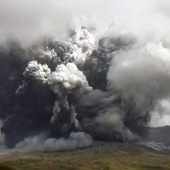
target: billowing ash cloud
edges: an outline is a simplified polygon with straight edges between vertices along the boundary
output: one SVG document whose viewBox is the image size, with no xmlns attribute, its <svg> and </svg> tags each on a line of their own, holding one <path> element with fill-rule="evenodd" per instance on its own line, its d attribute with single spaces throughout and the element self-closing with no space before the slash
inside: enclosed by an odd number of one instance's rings
<svg viewBox="0 0 170 170">
<path fill-rule="evenodd" d="M 169 125 L 170 71 L 170 60 L 169 13 L 170 3 L 166 0 L 161 1 L 157 0 L 112 0 L 100 0 L 102 1 L 92 0 L 83 1 L 75 0 L 51 0 L 48 2 L 44 0 L 31 1 L 25 0 L 15 0 L 11 2 L 7 0 L 2 0 L 0 7 L 0 34 L 1 38 L 0 55 L 0 118 L 2 122 L 0 141 L 3 139 L 7 147 L 14 147 L 15 149 L 28 151 L 37 150 L 41 151 L 68 150 L 85 147 L 92 145 L 92 138 L 101 140 L 127 142 L 141 139 L 145 136 L 147 128 L 144 126 L 160 126 Z"/>
<path fill-rule="evenodd" d="M 170 92 L 169 90 L 170 76 L 170 52 L 168 48 L 164 48 L 162 44 L 146 44 L 146 46 L 139 47 L 126 50 L 122 52 L 122 51 L 115 55 L 114 59 L 112 61 L 112 65 L 109 70 L 108 74 L 108 78 L 111 82 L 114 87 L 122 92 L 123 98 L 128 100 L 132 100 L 135 104 L 138 112 L 143 109 L 145 110 L 157 101 L 157 100 L 168 97 Z"/>
<path fill-rule="evenodd" d="M 47 140 L 47 136 L 45 134 L 41 134 L 36 136 L 30 137 L 25 139 L 16 145 L 16 150 L 19 151 L 23 152 L 30 151 L 59 151 L 72 150 L 79 149 L 90 146 L 93 144 L 93 141 L 90 135 L 86 134 L 83 132 L 76 132 L 78 133 L 72 132 L 69 137 L 69 139 L 62 138 L 58 139 L 54 138 L 48 138 Z"/>
</svg>

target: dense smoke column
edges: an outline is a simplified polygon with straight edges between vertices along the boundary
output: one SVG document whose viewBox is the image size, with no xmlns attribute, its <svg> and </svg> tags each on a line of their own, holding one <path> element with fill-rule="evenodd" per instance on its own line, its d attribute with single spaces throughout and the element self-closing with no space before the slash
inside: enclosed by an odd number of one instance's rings
<svg viewBox="0 0 170 170">
<path fill-rule="evenodd" d="M 67 65 L 68 62 L 74 62 L 81 66 L 85 60 L 85 58 L 91 55 L 92 46 L 94 42 L 93 38 L 85 28 L 83 28 L 72 34 L 68 42 L 61 42 L 54 40 L 49 40 L 27 49 L 22 49 L 19 45 L 11 44 L 11 49 L 6 52 L 1 59 L 4 59 L 4 64 L 1 68 L 5 70 L 10 80 L 9 85 L 12 89 L 5 85 L 9 81 L 4 78 L 1 84 L 4 88 L 5 95 L 1 97 L 2 113 L 2 117 L 4 121 L 1 131 L 5 134 L 5 138 L 6 142 L 9 147 L 14 146 L 19 141 L 28 136 L 42 132 L 46 132 L 51 137 L 59 137 L 63 136 L 68 137 L 72 131 L 81 128 L 76 117 L 76 97 L 78 93 L 83 93 L 82 89 L 88 87 L 88 83 L 85 77 L 81 71 L 79 71 L 75 64 L 71 63 L 69 68 L 73 73 L 78 75 L 73 76 L 73 82 L 71 89 L 66 88 L 61 84 L 58 93 L 54 92 L 49 82 L 49 78 L 52 71 L 55 73 L 55 67 L 62 65 Z M 56 112 L 60 112 L 57 122 L 55 117 Z M 9 98 L 9 102 L 4 96 Z M 5 64 L 7 67 L 3 68 Z M 69 71 L 67 74 L 69 78 Z"/>
<path fill-rule="evenodd" d="M 7 49 L 3 47 L 1 47 L 0 54 L 0 65 L 1 77 L 0 75 L 1 82 L 0 87 L 1 85 L 0 100 L 0 107 L 1 111 L 0 116 L 1 118 L 5 118 L 10 111 L 11 113 L 15 104 L 15 90 L 17 87 L 22 78 L 22 73 L 25 68 L 27 61 L 23 61 L 22 58 L 22 49 L 17 46 L 17 44 L 11 44 L 11 46 Z"/>
<path fill-rule="evenodd" d="M 112 58 L 115 56 L 117 51 L 124 50 L 130 48 L 135 42 L 135 38 L 132 36 L 125 35 L 121 35 L 119 36 L 115 35 L 113 36 L 109 36 L 103 37 L 99 39 L 97 48 L 93 50 L 92 54 L 91 55 L 85 62 L 83 66 L 83 71 L 85 74 L 90 85 L 96 89 L 100 89 L 104 91 L 108 91 L 108 84 L 107 75 L 109 68 L 110 67 Z"/>
<path fill-rule="evenodd" d="M 50 89 L 42 85 L 42 83 L 35 82 L 35 80 L 32 80 L 23 75 L 23 73 L 27 65 L 30 60 L 36 58 L 38 55 L 38 50 L 35 48 L 25 49 L 21 48 L 19 44 L 12 42 L 14 43 L 9 43 L 7 47 L 1 47 L 1 55 L 0 60 L 1 68 L 1 85 L 0 83 L 1 88 L 0 101 L 1 99 L 0 106 L 0 116 L 3 121 L 4 119 L 4 125 L 2 128 L 2 132 L 6 134 L 5 139 L 8 146 L 12 146 L 17 142 L 25 137 L 26 134 L 33 133 L 38 130 L 43 129 L 47 129 L 48 125 L 49 114 L 51 113 L 52 102 L 54 99 L 52 91 L 48 90 Z M 22 83 L 26 86 L 22 89 L 20 84 L 23 82 L 30 82 L 28 83 Z"/>
<path fill-rule="evenodd" d="M 66 145 L 70 141 L 76 145 L 69 147 L 73 148 L 77 147 L 88 146 L 92 143 L 92 139 L 86 133 L 90 134 L 95 139 L 122 142 L 136 140 L 141 134 L 146 132 L 144 127 L 150 119 L 150 112 L 154 107 L 158 100 L 168 96 L 169 92 L 169 75 L 164 71 L 164 65 L 169 69 L 169 51 L 161 44 L 149 44 L 145 45 L 141 44 L 132 36 L 127 34 L 108 36 L 100 38 L 96 47 L 94 38 L 91 31 L 83 27 L 70 33 L 70 36 L 67 41 L 59 41 L 55 39 L 50 39 L 29 48 L 24 49 L 15 43 L 11 44 L 10 48 L 1 50 L 1 77 L 2 82 L 0 86 L 4 90 L 0 92 L 0 117 L 3 121 L 2 131 L 5 135 L 6 144 L 10 147 L 15 146 L 18 142 L 24 140 L 16 146 L 21 148 L 28 144 L 29 148 L 33 145 L 28 142 L 40 141 L 42 147 L 49 147 L 49 143 L 53 143 L 57 148 L 62 145 L 56 142 L 60 139 Z M 79 137 L 83 137 L 83 145 L 79 142 Z M 152 65 L 152 61 L 155 61 L 154 68 L 150 69 Z M 143 70 L 149 74 L 143 75 Z M 43 148 L 38 149 L 43 150 Z"/>
<path fill-rule="evenodd" d="M 133 36 L 123 35 L 119 36 L 102 37 L 99 41 L 97 49 L 92 52 L 91 58 L 87 59 L 84 65 L 83 70 L 85 74 L 90 85 L 92 85 L 95 90 L 91 93 L 88 94 L 81 98 L 80 102 L 78 105 L 78 110 L 81 114 L 78 115 L 82 125 L 83 129 L 93 136 L 96 139 L 104 140 L 109 141 L 118 141 L 122 142 L 127 141 L 136 140 L 137 136 L 133 135 L 130 129 L 134 128 L 135 124 L 139 125 L 138 119 L 143 123 L 142 119 L 144 119 L 143 116 L 138 116 L 138 114 L 134 114 L 134 104 L 132 104 L 130 100 L 129 102 L 124 101 L 119 91 L 111 85 L 107 78 L 108 71 L 111 66 L 111 62 L 120 50 L 121 51 L 126 50 L 132 47 L 135 43 L 135 39 Z M 129 116 L 132 114 L 133 116 Z"/>
<path fill-rule="evenodd" d="M 68 63 L 65 65 L 62 64 L 57 66 L 56 71 L 51 74 L 48 78 L 48 83 L 51 87 L 56 95 L 56 100 L 54 104 L 53 111 L 53 115 L 51 120 L 52 128 L 52 136 L 60 136 L 65 134 L 67 137 L 70 132 L 74 130 L 79 129 L 79 123 L 76 117 L 77 113 L 75 108 L 76 102 L 76 96 L 79 92 L 80 94 L 86 92 L 87 92 L 92 89 L 91 88 L 88 84 L 88 83 L 85 76 L 84 75 L 77 67 L 74 63 Z"/>
<path fill-rule="evenodd" d="M 0 63 L 1 66 L 0 67 L 1 76 L 0 77 L 1 81 L 0 86 L 1 90 L 0 95 L 0 116 L 2 120 L 6 120 L 16 114 L 16 105 L 15 90 L 16 90 L 19 83 L 22 79 L 22 73 L 25 68 L 27 64 L 27 60 L 26 57 L 23 61 L 22 56 L 23 55 L 27 53 L 21 48 L 19 46 L 17 43 L 10 43 L 8 48 L 2 47 L 1 46 L 0 58 L 1 62 Z M 10 124 L 11 127 L 9 127 L 8 131 L 12 131 L 14 125 Z M 4 133 L 6 131 L 4 127 L 3 126 L 2 130 Z"/>
<path fill-rule="evenodd" d="M 126 42 L 122 41 L 128 38 L 104 37 L 100 39 L 98 44 L 99 46 L 96 50 L 92 50 L 93 39 L 85 28 L 83 28 L 76 33 L 74 33 L 68 42 L 61 42 L 53 40 L 41 44 L 34 49 L 23 50 L 21 53 L 24 57 L 25 60 L 21 59 L 20 64 L 24 63 L 19 75 L 20 79 L 18 80 L 14 90 L 11 92 L 14 97 L 14 107 L 6 115 L 2 132 L 6 134 L 6 142 L 8 146 L 12 146 L 25 137 L 42 132 L 46 132 L 51 137 L 68 137 L 72 131 L 82 130 L 87 132 L 97 139 L 106 140 L 114 140 L 123 141 L 131 139 L 131 135 L 126 128 L 126 120 L 125 115 L 121 108 L 121 99 L 119 94 L 117 97 L 112 97 L 112 93 L 108 87 L 106 76 L 110 65 L 110 62 L 114 56 L 116 51 L 126 48 L 129 44 L 133 44 L 131 40 Z M 91 101 L 90 106 L 84 105 L 87 101 Z M 94 92 L 88 84 L 88 81 L 92 87 L 93 85 Z M 130 107 L 125 108 L 131 113 Z M 109 118 L 114 121 L 108 122 Z M 84 99 L 83 105 L 81 103 Z M 78 67 L 82 70 L 81 72 Z"/>
<path fill-rule="evenodd" d="M 83 66 L 83 71 L 86 76 L 88 81 L 91 86 L 97 89 L 106 90 L 107 84 L 107 78 L 106 80 L 109 65 L 108 64 L 108 60 L 109 60 L 106 55 L 106 54 L 102 52 L 98 49 L 96 50 L 94 50 L 91 57 L 85 61 L 84 65 Z"/>
<path fill-rule="evenodd" d="M 4 118 L 4 125 L 1 131 L 7 135 L 5 135 L 8 146 L 13 146 L 25 137 L 42 132 L 46 132 L 51 137 L 68 137 L 72 131 L 85 131 L 92 135 L 95 139 L 124 141 L 129 139 L 130 134 L 124 125 L 126 121 L 124 114 L 121 108 L 121 100 L 120 95 L 114 96 L 107 83 L 107 74 L 111 61 L 115 54 L 115 52 L 121 49 L 125 49 L 134 43 L 133 39 L 126 36 L 117 38 L 118 37 L 104 37 L 99 40 L 98 47 L 95 51 L 94 48 L 94 38 L 86 28 L 82 28 L 72 33 L 68 41 L 64 42 L 60 42 L 55 40 L 49 40 L 28 49 L 24 49 L 20 50 L 12 45 L 13 49 L 20 52 L 15 58 L 22 56 L 18 65 L 23 66 L 17 76 L 18 80 L 14 79 L 16 84 L 15 88 L 9 93 L 14 97 L 13 105 Z M 87 101 L 91 101 L 90 105 L 86 105 Z M 114 122 L 108 122 L 109 118 Z M 92 91 L 91 85 L 94 89 Z M 131 111 L 128 107 L 127 110 Z"/>
</svg>

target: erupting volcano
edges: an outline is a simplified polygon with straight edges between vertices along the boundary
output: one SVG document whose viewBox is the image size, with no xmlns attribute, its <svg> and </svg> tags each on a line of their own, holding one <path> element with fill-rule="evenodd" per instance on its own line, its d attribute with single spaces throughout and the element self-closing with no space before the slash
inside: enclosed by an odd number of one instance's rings
<svg viewBox="0 0 170 170">
<path fill-rule="evenodd" d="M 2 147 L 26 150 L 52 151 L 63 150 L 71 150 L 91 146 L 95 140 L 126 142 L 147 141 L 162 142 L 166 144 L 170 143 L 170 139 L 157 132 L 158 126 L 165 126 L 166 132 L 168 134 L 170 122 L 170 37 L 169 32 L 170 24 L 170 15 L 169 11 L 170 7 L 170 3 L 166 0 L 161 1 L 155 0 L 124 0 L 102 0 L 99 2 L 95 0 L 77 1 L 79 0 L 51 0 L 48 2 L 44 0 L 31 1 L 23 0 L 15 0 L 11 2 L 7 0 L 2 0 L 0 7 L 0 108 L 1 131 L 0 142 Z M 164 131 L 162 127 L 163 135 Z"/>
</svg>

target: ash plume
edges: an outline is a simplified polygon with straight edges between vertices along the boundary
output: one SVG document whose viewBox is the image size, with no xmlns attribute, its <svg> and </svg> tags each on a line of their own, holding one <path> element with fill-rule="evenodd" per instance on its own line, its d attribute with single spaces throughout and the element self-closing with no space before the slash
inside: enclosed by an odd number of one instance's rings
<svg viewBox="0 0 170 170">
<path fill-rule="evenodd" d="M 170 71 L 170 60 L 169 13 L 170 3 L 166 0 L 161 1 L 155 0 L 124 0 L 102 0 L 99 2 L 96 0 L 81 1 L 77 0 L 41 1 L 15 0 L 12 2 L 2 0 L 0 8 L 0 38 L 0 115 L 2 121 L 1 132 L 6 146 L 25 151 L 43 151 L 70 150 L 91 146 L 94 139 L 109 141 L 130 142 L 142 139 L 147 133 L 147 126 L 162 126 L 169 125 Z"/>
<path fill-rule="evenodd" d="M 55 138 L 46 138 L 48 137 L 44 134 L 40 134 L 35 136 L 29 137 L 25 139 L 17 144 L 15 150 L 22 152 L 33 151 L 59 151 L 72 150 L 79 149 L 90 146 L 93 144 L 93 141 L 90 135 L 86 134 L 83 132 L 76 132 L 78 133 L 72 132 L 69 137 L 68 139 L 64 138 L 57 139 Z"/>
</svg>

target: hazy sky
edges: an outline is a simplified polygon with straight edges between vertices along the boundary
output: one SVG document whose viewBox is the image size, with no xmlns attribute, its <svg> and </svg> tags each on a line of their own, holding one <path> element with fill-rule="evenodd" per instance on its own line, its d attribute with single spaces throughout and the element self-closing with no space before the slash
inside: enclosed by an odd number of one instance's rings
<svg viewBox="0 0 170 170">
<path fill-rule="evenodd" d="M 119 20 L 124 30 L 129 31 L 135 34 L 140 35 L 151 36 L 149 35 L 155 33 L 155 38 L 166 37 L 170 27 L 169 16 L 170 2 L 167 0 L 160 1 L 160 0 L 94 0 L 48 0 L 50 1 L 42 0 L 1 0 L 0 5 L 0 32 L 1 42 L 9 38 L 14 38 L 20 40 L 23 44 L 28 44 L 33 42 L 44 36 L 54 36 L 58 38 L 62 38 L 66 36 L 67 30 L 71 27 L 82 25 L 88 25 L 96 26 L 100 33 L 105 30 L 108 25 L 113 23 L 115 18 Z"/>
</svg>

